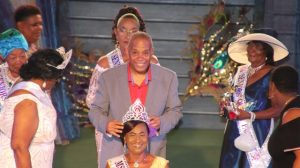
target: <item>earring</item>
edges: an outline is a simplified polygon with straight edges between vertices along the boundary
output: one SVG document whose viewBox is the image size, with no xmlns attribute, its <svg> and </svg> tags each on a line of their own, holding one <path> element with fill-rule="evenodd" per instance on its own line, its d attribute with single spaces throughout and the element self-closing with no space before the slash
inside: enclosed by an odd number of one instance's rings
<svg viewBox="0 0 300 168">
<path fill-rule="evenodd" d="M 119 48 L 119 43 L 120 42 L 116 41 L 115 48 Z"/>
<path fill-rule="evenodd" d="M 124 143 L 123 150 L 124 153 L 127 153 L 127 147 L 126 143 Z"/>
<path fill-rule="evenodd" d="M 149 148 L 150 144 L 148 142 L 146 150 L 148 152 L 150 152 L 150 146 Z"/>
<path fill-rule="evenodd" d="M 127 147 L 126 142 L 124 142 L 123 149 L 124 155 L 127 151 Z"/>
<path fill-rule="evenodd" d="M 44 81 L 42 85 L 42 89 L 45 89 L 46 87 L 46 82 Z"/>
</svg>

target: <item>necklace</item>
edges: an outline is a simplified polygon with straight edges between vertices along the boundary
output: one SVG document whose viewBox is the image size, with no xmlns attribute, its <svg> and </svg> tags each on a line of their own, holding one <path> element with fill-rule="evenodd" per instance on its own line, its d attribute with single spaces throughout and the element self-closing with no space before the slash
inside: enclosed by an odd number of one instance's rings
<svg viewBox="0 0 300 168">
<path fill-rule="evenodd" d="M 266 64 L 263 64 L 259 66 L 254 68 L 250 65 L 248 68 L 248 78 L 254 74 L 264 66 Z"/>
<path fill-rule="evenodd" d="M 143 154 L 143 159 L 142 157 L 141 161 L 139 157 L 136 161 L 134 161 L 133 167 L 135 168 L 139 168 L 140 164 L 141 163 L 142 163 L 146 160 L 147 156 L 147 154 Z M 140 161 L 139 162 L 139 160 L 140 160 Z"/>
<path fill-rule="evenodd" d="M 296 95 L 291 97 L 285 102 L 283 107 L 285 107 L 282 109 L 285 109 L 287 105 L 297 97 L 300 95 Z"/>
<path fill-rule="evenodd" d="M 19 78 L 20 77 L 13 77 L 9 69 L 7 69 L 7 78 L 8 76 L 7 80 L 10 88 Z"/>
</svg>

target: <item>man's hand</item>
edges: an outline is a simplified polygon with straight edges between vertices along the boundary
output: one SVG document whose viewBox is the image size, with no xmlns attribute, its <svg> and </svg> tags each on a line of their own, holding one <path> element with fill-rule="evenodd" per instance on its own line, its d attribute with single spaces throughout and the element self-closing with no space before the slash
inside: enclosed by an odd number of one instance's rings
<svg viewBox="0 0 300 168">
<path fill-rule="evenodd" d="M 109 121 L 107 125 L 106 130 L 107 133 L 117 137 L 120 137 L 120 135 L 122 132 L 123 128 L 123 124 L 120 122 L 116 120 L 111 120 L 113 121 Z"/>
<path fill-rule="evenodd" d="M 160 124 L 161 120 L 160 122 L 160 117 L 155 116 L 151 116 L 150 119 L 150 125 L 156 129 L 159 130 L 160 128 Z"/>
</svg>

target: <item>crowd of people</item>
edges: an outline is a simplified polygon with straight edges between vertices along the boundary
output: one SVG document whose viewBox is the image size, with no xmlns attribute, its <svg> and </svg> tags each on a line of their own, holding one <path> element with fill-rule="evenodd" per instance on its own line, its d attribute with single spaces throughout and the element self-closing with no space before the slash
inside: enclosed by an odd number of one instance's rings
<svg viewBox="0 0 300 168">
<path fill-rule="evenodd" d="M 154 54 L 153 42 L 151 37 L 146 31 L 146 25 L 138 10 L 134 7 L 125 6 L 119 10 L 114 20 L 112 30 L 112 38 L 116 48 L 99 59 L 92 75 L 86 100 L 87 104 L 90 109 L 88 116 L 95 129 L 95 135 L 98 163 L 98 168 L 140 168 L 169 168 L 169 162 L 166 158 L 166 136 L 177 124 L 182 116 L 182 104 L 178 95 L 178 80 L 175 72 L 167 68 L 160 66 L 158 58 Z M 275 62 L 287 57 L 289 53 L 287 48 L 283 43 L 276 39 L 276 32 L 269 29 L 260 29 L 242 37 L 229 44 L 228 52 L 231 59 L 242 65 L 238 68 L 232 83 L 232 87 L 234 91 L 226 101 L 221 103 L 221 114 L 228 119 L 225 131 L 219 166 L 226 168 L 239 168 L 300 167 L 300 137 L 297 133 L 297 128 L 300 128 L 300 98 L 298 94 L 298 72 L 290 66 L 283 66 L 275 67 Z M 59 81 L 72 56 L 72 50 L 66 53 L 64 48 L 54 49 L 39 49 L 38 43 L 43 26 L 43 22 L 40 9 L 33 5 L 26 5 L 16 9 L 15 18 L 16 27 L 8 29 L 0 34 L 0 56 L 1 60 L 0 73 L 0 166 L 10 168 L 16 167 L 49 168 L 53 166 L 54 142 L 57 137 L 57 110 L 53 99 L 51 91 Z M 279 118 L 278 125 L 275 129 L 275 120 Z"/>
</svg>

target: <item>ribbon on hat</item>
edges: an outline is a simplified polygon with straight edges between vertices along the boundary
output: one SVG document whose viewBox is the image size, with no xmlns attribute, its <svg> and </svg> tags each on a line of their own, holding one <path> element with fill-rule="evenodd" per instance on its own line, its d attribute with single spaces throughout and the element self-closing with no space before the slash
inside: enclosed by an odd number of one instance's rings
<svg viewBox="0 0 300 168">
<path fill-rule="evenodd" d="M 62 63 L 56 66 L 53 65 L 48 63 L 46 65 L 53 67 L 57 69 L 61 69 L 59 70 L 65 69 L 65 68 L 68 64 L 69 63 L 72 56 L 72 52 L 73 50 L 71 49 L 67 52 L 65 52 L 65 48 L 64 47 L 60 47 L 56 49 L 57 53 L 58 51 L 59 53 L 62 57 L 65 60 Z"/>
<path fill-rule="evenodd" d="M 28 48 L 28 44 L 24 36 L 17 30 L 13 28 L 12 28 L 5 31 L 0 34 L 0 56 L 4 59 L 6 59 L 9 54 L 15 49 L 23 49 L 24 51 L 28 51 L 29 47 Z"/>
</svg>

